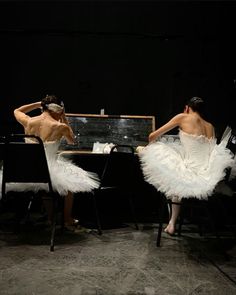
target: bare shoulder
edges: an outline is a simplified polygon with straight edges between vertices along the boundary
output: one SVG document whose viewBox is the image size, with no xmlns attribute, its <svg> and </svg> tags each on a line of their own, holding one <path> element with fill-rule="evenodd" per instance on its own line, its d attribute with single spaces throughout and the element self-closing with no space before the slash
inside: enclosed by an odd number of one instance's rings
<svg viewBox="0 0 236 295">
<path fill-rule="evenodd" d="M 28 116 L 27 122 L 26 120 L 25 123 L 25 128 L 37 128 L 37 126 L 39 126 L 41 122 L 41 120 L 40 116 L 30 117 Z"/>
<path fill-rule="evenodd" d="M 70 132 L 70 128 L 67 124 L 59 122 L 57 122 L 56 121 L 55 126 L 58 132 L 59 133 L 63 136 L 65 136 Z"/>
<path fill-rule="evenodd" d="M 66 130 L 70 129 L 69 128 L 67 124 L 59 122 L 56 122 L 55 124 L 61 131 Z"/>
<path fill-rule="evenodd" d="M 209 122 L 205 121 L 204 120 L 206 133 L 208 138 L 215 137 L 215 133 L 213 124 Z"/>
<path fill-rule="evenodd" d="M 188 115 L 184 113 L 180 113 L 174 116 L 176 117 L 173 118 L 186 118 L 187 116 Z"/>
<path fill-rule="evenodd" d="M 204 120 L 204 123 L 207 129 L 212 130 L 210 129 L 214 129 L 214 128 L 213 124 L 209 122 Z"/>
<path fill-rule="evenodd" d="M 179 123 L 180 122 L 188 118 L 187 114 L 183 113 L 180 113 L 178 114 L 173 117 L 172 117 L 171 121 L 175 121 Z"/>
</svg>

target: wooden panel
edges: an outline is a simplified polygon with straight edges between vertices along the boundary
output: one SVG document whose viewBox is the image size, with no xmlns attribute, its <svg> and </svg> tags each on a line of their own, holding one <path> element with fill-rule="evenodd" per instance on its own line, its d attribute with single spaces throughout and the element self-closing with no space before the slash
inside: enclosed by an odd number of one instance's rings
<svg viewBox="0 0 236 295">
<path fill-rule="evenodd" d="M 126 144 L 131 145 L 135 148 L 140 145 L 146 145 L 148 142 L 148 137 L 149 133 L 155 130 L 155 116 L 143 116 L 115 115 L 103 115 L 81 114 L 65 114 L 73 130 L 76 137 L 76 145 L 69 145 L 63 140 L 60 147 L 61 150 L 82 150 L 91 151 L 93 147 L 93 143 L 98 142 L 103 143 Z"/>
</svg>

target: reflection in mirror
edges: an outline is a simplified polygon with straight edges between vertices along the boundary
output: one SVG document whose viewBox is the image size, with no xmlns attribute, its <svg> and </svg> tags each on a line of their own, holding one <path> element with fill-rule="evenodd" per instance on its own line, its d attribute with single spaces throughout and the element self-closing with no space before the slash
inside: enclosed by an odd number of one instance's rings
<svg viewBox="0 0 236 295">
<path fill-rule="evenodd" d="M 135 148 L 141 145 L 146 145 L 148 142 L 148 136 L 151 132 L 155 130 L 155 116 L 135 116 L 121 115 L 119 116 L 79 114 L 65 114 L 73 131 L 75 135 L 76 142 L 75 145 L 68 145 L 65 140 L 61 140 L 60 150 L 71 150 L 92 151 L 94 142 L 105 143 L 109 143 L 126 145 L 130 145 Z"/>
</svg>

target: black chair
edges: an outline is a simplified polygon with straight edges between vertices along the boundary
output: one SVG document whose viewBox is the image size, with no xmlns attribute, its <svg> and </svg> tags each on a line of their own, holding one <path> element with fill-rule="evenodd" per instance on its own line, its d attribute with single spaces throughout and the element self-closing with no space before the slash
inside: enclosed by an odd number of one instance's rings
<svg viewBox="0 0 236 295">
<path fill-rule="evenodd" d="M 213 232 L 215 232 L 216 237 L 219 238 L 219 234 L 217 228 L 218 219 L 220 221 L 220 225 L 222 225 L 223 221 L 229 218 L 229 216 L 224 204 L 222 197 L 222 193 L 217 192 L 217 188 L 211 197 L 209 197 L 208 200 L 201 200 L 194 198 L 190 198 L 182 199 L 181 203 L 177 203 L 167 199 L 163 193 L 160 193 L 161 203 L 159 215 L 160 215 L 156 244 L 158 248 L 160 245 L 161 238 L 164 220 L 166 212 L 171 216 L 171 205 L 174 204 L 181 206 L 180 211 L 178 222 L 178 227 L 177 232 L 180 237 L 182 230 L 182 226 L 184 222 L 186 211 L 190 212 L 189 216 L 190 215 L 195 216 L 202 214 L 195 219 L 197 224 L 198 224 L 200 237 L 203 235 L 203 225 L 209 224 Z M 235 130 L 233 130 L 226 147 L 231 150 L 232 154 L 235 155 L 236 153 L 236 134 Z M 229 185 L 230 176 L 231 172 L 231 168 L 227 168 L 225 172 L 226 172 L 224 179 L 221 181 L 225 186 Z"/>
<path fill-rule="evenodd" d="M 102 235 L 102 228 L 100 214 L 98 209 L 99 205 L 99 196 L 105 192 L 123 194 L 127 195 L 129 205 L 130 213 L 132 217 L 136 229 L 138 229 L 138 225 L 136 217 L 135 212 L 133 201 L 133 197 L 135 189 L 135 184 L 134 182 L 135 178 L 134 147 L 127 145 L 116 145 L 111 148 L 111 150 L 104 167 L 99 188 L 92 193 L 93 196 L 96 219 L 99 234 Z"/>
<path fill-rule="evenodd" d="M 14 191 L 14 187 L 10 188 L 10 183 L 18 183 L 26 185 L 30 183 L 39 183 L 45 184 L 45 188 L 48 188 L 48 195 L 52 200 L 53 207 L 52 210 L 52 220 L 50 246 L 50 251 L 54 251 L 55 228 L 56 226 L 56 211 L 58 200 L 57 194 L 53 192 L 53 190 L 49 171 L 44 147 L 42 140 L 39 137 L 35 136 L 20 134 L 7 135 L 4 142 L 3 152 L 2 183 L 2 202 L 7 199 L 7 191 Z M 26 143 L 25 140 L 27 138 L 33 139 L 34 142 L 30 143 Z"/>
</svg>

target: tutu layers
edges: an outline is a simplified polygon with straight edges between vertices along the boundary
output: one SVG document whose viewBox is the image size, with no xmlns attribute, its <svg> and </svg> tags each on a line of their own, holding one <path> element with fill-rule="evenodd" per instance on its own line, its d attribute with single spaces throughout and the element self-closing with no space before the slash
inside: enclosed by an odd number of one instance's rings
<svg viewBox="0 0 236 295">
<path fill-rule="evenodd" d="M 70 160 L 63 158 L 58 152 L 59 142 L 49 142 L 44 144 L 50 174 L 53 190 L 59 193 L 60 195 L 65 196 L 69 191 L 73 193 L 82 192 L 89 192 L 94 189 L 99 187 L 99 180 L 96 174 L 91 172 L 88 172 L 79 167 L 74 164 Z M 48 191 L 48 187 L 46 184 L 30 183 L 11 183 L 7 184 L 6 191 L 32 191 L 36 192 L 40 190 Z M 2 170 L 0 170 L 0 178 L 2 181 Z"/>
<path fill-rule="evenodd" d="M 142 169 L 145 180 L 152 185 L 159 191 L 165 193 L 167 198 L 178 197 L 178 199 L 194 197 L 200 199 L 205 199 L 212 194 L 217 183 L 225 177 L 225 169 L 232 166 L 234 162 L 232 153 L 226 148 L 227 138 L 224 138 L 220 144 L 216 144 L 216 138 L 209 139 L 202 135 L 199 136 L 186 133 L 180 130 L 179 133 L 179 139 L 169 140 L 163 137 L 156 142 L 150 144 L 143 149 L 139 154 Z M 226 135 L 229 137 L 230 133 Z"/>
</svg>

